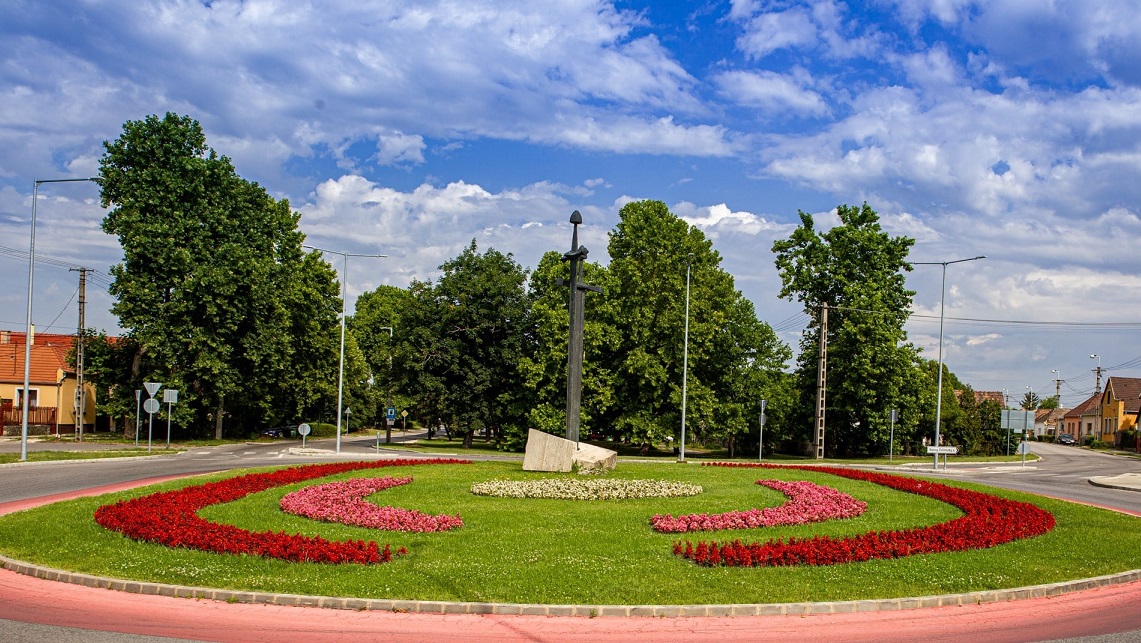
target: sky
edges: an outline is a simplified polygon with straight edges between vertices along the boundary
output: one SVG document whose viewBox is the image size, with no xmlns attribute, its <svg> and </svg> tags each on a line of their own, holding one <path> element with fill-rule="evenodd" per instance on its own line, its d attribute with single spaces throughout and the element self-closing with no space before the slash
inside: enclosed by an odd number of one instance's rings
<svg viewBox="0 0 1141 643">
<path fill-rule="evenodd" d="M 824 230 L 834 224 L 836 205 L 869 203 L 889 234 L 915 239 L 910 260 L 939 263 L 985 255 L 975 262 L 915 266 L 906 283 L 916 293 L 907 335 L 930 359 L 938 359 L 943 305 L 942 361 L 975 390 L 1006 390 L 1012 404 L 1030 390 L 1074 406 L 1094 392 L 1096 374 L 1141 378 L 1141 0 L 1124 0 L 634 1 L 556 0 L 370 1 L 6 0 L 0 14 L 0 329 L 24 329 L 34 180 L 96 177 L 103 142 L 117 138 L 124 122 L 170 111 L 198 119 L 212 148 L 231 159 L 239 173 L 297 209 L 309 245 L 339 252 L 388 255 L 383 259 L 352 257 L 345 282 L 350 308 L 361 291 L 439 277 L 438 267 L 471 243 L 509 253 L 525 268 L 534 268 L 543 252 L 570 250 L 570 212 L 581 211 L 580 240 L 601 264 L 621 207 L 632 200 L 656 199 L 709 236 L 743 294 L 794 350 L 809 320 L 798 303 L 782 299 L 771 244 L 792 234 L 803 210 Z M 107 269 L 122 259 L 117 239 L 102 232 L 98 187 L 83 181 L 38 186 L 33 321 L 39 331 L 74 332 L 78 322 L 76 266 L 90 267 L 86 324 L 116 332 Z"/>
</svg>

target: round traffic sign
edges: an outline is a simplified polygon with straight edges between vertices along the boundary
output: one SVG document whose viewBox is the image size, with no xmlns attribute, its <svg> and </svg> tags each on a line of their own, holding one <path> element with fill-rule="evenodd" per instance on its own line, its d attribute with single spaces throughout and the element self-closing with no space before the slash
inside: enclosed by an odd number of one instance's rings
<svg viewBox="0 0 1141 643">
<path fill-rule="evenodd" d="M 160 404 L 158 400 L 153 398 L 150 398 L 143 402 L 143 407 L 146 412 L 152 414 L 160 411 Z"/>
<path fill-rule="evenodd" d="M 1018 452 L 1021 454 L 1026 454 L 1031 453 L 1031 443 L 1025 441 L 1018 444 Z"/>
<path fill-rule="evenodd" d="M 307 436 L 311 431 L 311 427 L 307 423 L 303 423 L 298 426 L 297 430 L 299 434 L 303 436 Z"/>
</svg>

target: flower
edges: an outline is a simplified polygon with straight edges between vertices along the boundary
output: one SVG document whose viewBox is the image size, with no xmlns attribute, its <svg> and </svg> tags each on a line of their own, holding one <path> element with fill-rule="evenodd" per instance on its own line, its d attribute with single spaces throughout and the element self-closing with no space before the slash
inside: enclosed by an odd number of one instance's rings
<svg viewBox="0 0 1141 643">
<path fill-rule="evenodd" d="M 591 479 L 569 478 L 546 478 L 537 480 L 518 481 L 500 480 L 472 484 L 471 491 L 474 495 L 517 498 L 542 498 L 576 500 L 609 500 L 693 496 L 702 493 L 701 486 L 672 481 L 654 480 Z"/>
<path fill-rule="evenodd" d="M 674 554 L 706 566 L 756 566 L 829 565 L 878 559 L 896 558 L 913 555 L 987 548 L 1015 540 L 1040 535 L 1053 529 L 1056 520 L 1052 514 L 1032 504 L 918 479 L 865 471 L 829 467 L 797 466 L 788 468 L 819 472 L 869 482 L 947 502 L 963 510 L 964 516 L 950 521 L 925 527 L 891 531 L 870 532 L 850 537 L 817 536 L 803 539 L 774 540 L 744 544 L 737 540 L 721 543 L 700 541 L 695 548 L 689 541 L 673 543 Z M 733 463 L 706 463 L 710 466 L 777 468 L 773 465 Z"/>
<path fill-rule="evenodd" d="M 790 498 L 789 502 L 776 507 L 727 512 L 718 514 L 692 514 L 675 517 L 668 515 L 654 515 L 650 523 L 656 531 L 667 533 L 736 529 L 806 524 L 813 522 L 856 517 L 866 510 L 867 504 L 833 488 L 820 486 L 807 481 L 787 482 L 772 480 L 758 480 L 756 484 L 766 486 L 781 492 Z"/>
<path fill-rule="evenodd" d="M 266 473 L 248 474 L 216 482 L 186 487 L 180 490 L 156 493 L 99 507 L 95 513 L 95 521 L 105 528 L 117 531 L 132 539 L 175 547 L 182 547 L 218 553 L 247 554 L 292 561 L 331 563 L 374 563 L 391 561 L 393 554 L 388 543 L 381 548 L 376 542 L 358 540 L 338 541 L 281 532 L 253 532 L 229 525 L 210 522 L 198 516 L 197 512 L 206 506 L 237 500 L 250 494 L 281 486 L 353 471 L 387 467 L 432 464 L 467 464 L 471 461 L 452 459 L 397 459 L 371 462 L 353 462 L 290 467 Z M 406 553 L 403 547 L 395 553 Z"/>
<path fill-rule="evenodd" d="M 386 489 L 411 483 L 413 477 L 394 478 L 387 476 L 379 478 L 358 478 L 308 487 L 285 495 L 279 503 L 284 512 L 312 519 L 378 529 L 408 532 L 438 532 L 460 527 L 463 523 L 459 516 L 436 515 L 432 516 L 417 511 L 387 506 L 381 507 L 363 500 L 365 496 Z"/>
</svg>

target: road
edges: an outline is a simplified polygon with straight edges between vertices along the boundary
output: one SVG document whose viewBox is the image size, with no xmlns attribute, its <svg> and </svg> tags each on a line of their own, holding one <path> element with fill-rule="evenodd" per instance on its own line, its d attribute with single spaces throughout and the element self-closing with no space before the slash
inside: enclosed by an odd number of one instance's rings
<svg viewBox="0 0 1141 643">
<path fill-rule="evenodd" d="M 1107 507 L 1141 515 L 1141 492 L 1105 488 L 1092 485 L 1087 481 L 1092 477 L 1114 476 L 1125 473 L 1141 473 L 1141 460 L 1068 446 L 1045 443 L 1031 443 L 1032 452 L 1043 458 L 1038 461 L 1029 460 L 1024 467 L 1019 463 L 954 464 L 955 456 L 951 457 L 951 464 L 945 469 L 933 470 L 933 464 L 923 467 L 908 467 L 908 471 L 918 474 L 975 482 L 1093 505 Z"/>
<path fill-rule="evenodd" d="M 306 639 L 310 641 L 433 640 L 448 635 L 483 641 L 550 641 L 588 638 L 601 641 L 658 640 L 736 641 L 741 640 L 961 640 L 968 637 L 991 641 L 1067 640 L 1096 642 L 1141 641 L 1141 613 L 1133 608 L 1141 598 L 1141 583 L 1084 591 L 1059 599 L 1037 599 L 964 607 L 802 617 L 642 618 L 605 618 L 591 619 L 460 615 L 432 616 L 220 603 L 121 593 L 42 580 L 0 570 L 0 641 L 74 640 L 104 643 L 191 640 L 241 641 Z M 244 467 L 326 461 L 335 456 L 290 456 L 296 440 L 197 448 L 173 457 L 58 462 L 0 466 L 0 503 L 65 494 L 97 486 Z M 917 467 L 912 472 L 998 486 L 1141 514 L 1141 493 L 1090 486 L 1089 477 L 1141 472 L 1141 461 L 1064 446 L 1034 444 L 1041 461 L 1019 464 L 953 464 L 945 470 Z M 377 456 L 375 438 L 343 438 L 341 458 Z M 334 440 L 310 441 L 309 446 L 332 449 Z M 11 450 L 11 441 L 0 442 L 0 451 Z M 58 443 L 51 448 L 81 448 Z"/>
</svg>

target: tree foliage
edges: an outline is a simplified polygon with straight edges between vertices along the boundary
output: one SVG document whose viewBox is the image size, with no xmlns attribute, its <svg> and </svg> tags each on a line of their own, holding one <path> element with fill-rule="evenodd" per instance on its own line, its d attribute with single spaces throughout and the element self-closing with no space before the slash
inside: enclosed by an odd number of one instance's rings
<svg viewBox="0 0 1141 643">
<path fill-rule="evenodd" d="M 474 240 L 464 252 L 441 266 L 443 274 L 437 283 L 414 282 L 409 289 L 412 303 L 401 317 L 401 332 L 397 342 L 397 359 L 409 368 L 402 373 L 402 384 L 415 400 L 417 416 L 430 423 L 440 421 L 463 436 L 465 446 L 470 446 L 474 433 L 483 430 L 496 437 L 525 431 L 526 402 L 523 396 L 520 362 L 533 342 L 529 301 L 525 286 L 527 274 L 510 256 L 491 249 L 480 255 Z"/>
<path fill-rule="evenodd" d="M 861 206 L 837 206 L 838 225 L 824 232 L 816 230 L 812 215 L 800 212 L 801 223 L 789 238 L 774 242 L 775 263 L 782 280 L 781 297 L 801 302 L 815 322 L 802 338 L 797 374 L 800 397 L 798 424 L 810 429 L 816 394 L 822 306 L 829 306 L 827 346 L 828 357 L 825 441 L 825 453 L 840 455 L 883 453 L 888 445 L 889 410 L 895 408 L 914 420 L 919 415 L 922 397 L 918 350 L 907 342 L 903 326 L 911 312 L 912 291 L 906 290 L 903 272 L 911 269 L 906 260 L 913 239 L 890 236 L 882 230 L 876 212 L 865 203 Z"/>
<path fill-rule="evenodd" d="M 181 390 L 179 405 L 193 415 L 193 426 L 206 426 L 211 419 L 220 438 L 224 418 L 229 417 L 239 432 L 296 412 L 310 404 L 317 392 L 305 389 L 308 382 L 327 377 L 329 334 L 338 306 L 329 270 L 307 258 L 301 247 L 302 236 L 297 227 L 299 215 L 290 210 L 288 202 L 272 199 L 263 188 L 238 176 L 230 161 L 208 147 L 200 125 L 191 118 L 168 114 L 125 123 L 120 138 L 106 143 L 100 166 L 103 206 L 111 209 L 103 221 L 103 230 L 118 237 L 125 261 L 112 268 L 112 311 L 147 355 L 148 372 L 137 374 Z"/>
</svg>

